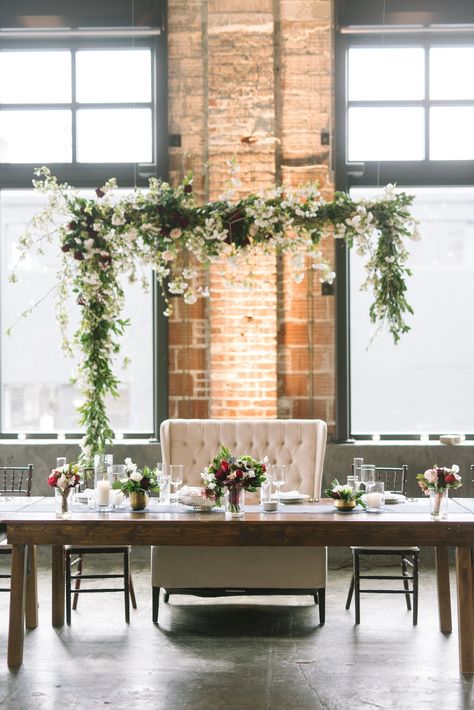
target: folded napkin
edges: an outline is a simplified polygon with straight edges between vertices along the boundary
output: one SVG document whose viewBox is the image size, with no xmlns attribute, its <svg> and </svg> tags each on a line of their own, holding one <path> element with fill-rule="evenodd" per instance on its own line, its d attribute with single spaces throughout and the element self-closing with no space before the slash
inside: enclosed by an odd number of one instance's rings
<svg viewBox="0 0 474 710">
<path fill-rule="evenodd" d="M 196 486 L 182 486 L 178 491 L 176 495 L 177 499 L 183 497 L 190 496 L 202 495 L 202 487 Z"/>
<path fill-rule="evenodd" d="M 298 498 L 305 495 L 296 490 L 291 490 L 293 491 L 280 491 L 279 495 L 280 499 L 288 498 L 292 499 L 294 498 Z"/>
</svg>

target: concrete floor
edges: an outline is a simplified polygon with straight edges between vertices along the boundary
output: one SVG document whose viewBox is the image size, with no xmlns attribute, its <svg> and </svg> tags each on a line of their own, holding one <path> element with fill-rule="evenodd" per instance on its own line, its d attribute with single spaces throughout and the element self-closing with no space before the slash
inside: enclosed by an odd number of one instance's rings
<svg viewBox="0 0 474 710">
<path fill-rule="evenodd" d="M 328 584 L 326 625 L 318 627 L 318 611 L 309 597 L 236 598 L 232 600 L 203 600 L 191 597 L 172 597 L 169 605 L 160 604 L 159 627 L 151 622 L 151 595 L 148 566 L 143 556 L 135 555 L 133 571 L 139 607 L 128 626 L 124 623 L 122 595 L 98 594 L 83 596 L 70 626 L 57 631 L 50 626 L 50 582 L 48 559 L 41 555 L 39 580 L 40 626 L 26 635 L 24 665 L 18 672 L 9 672 L 6 665 L 8 594 L 0 595 L 0 705 L 7 710 L 89 709 L 108 706 L 118 710 L 187 710 L 264 710 L 356 710 L 360 708 L 452 710 L 474 708 L 474 681 L 458 673 L 457 633 L 445 636 L 438 632 L 434 569 L 426 562 L 422 567 L 419 626 L 413 627 L 410 613 L 406 610 L 403 597 L 391 595 L 369 595 L 362 600 L 360 627 L 353 626 L 353 610 L 345 611 L 345 599 L 350 578 L 350 567 L 331 570 Z M 332 566 L 340 566 L 341 556 L 332 559 Z"/>
</svg>

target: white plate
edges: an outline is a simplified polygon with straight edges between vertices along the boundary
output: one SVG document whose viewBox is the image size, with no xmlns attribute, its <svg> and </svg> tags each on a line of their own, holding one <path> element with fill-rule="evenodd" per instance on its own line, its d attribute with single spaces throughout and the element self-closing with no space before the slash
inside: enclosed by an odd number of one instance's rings
<svg viewBox="0 0 474 710">
<path fill-rule="evenodd" d="M 385 494 L 385 502 L 386 504 L 390 504 L 405 503 L 406 501 L 406 496 L 402 495 L 403 494 L 398 494 L 387 491 Z"/>
<path fill-rule="evenodd" d="M 310 495 L 306 494 L 300 494 L 299 496 L 291 497 L 282 497 L 280 500 L 281 503 L 286 504 L 292 504 L 305 503 L 309 501 L 310 497 Z"/>
</svg>

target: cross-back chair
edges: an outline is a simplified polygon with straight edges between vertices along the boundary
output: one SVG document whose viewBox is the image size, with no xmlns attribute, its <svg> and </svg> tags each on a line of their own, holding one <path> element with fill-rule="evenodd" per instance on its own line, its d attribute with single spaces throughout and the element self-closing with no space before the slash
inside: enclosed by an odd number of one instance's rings
<svg viewBox="0 0 474 710">
<path fill-rule="evenodd" d="M 164 601 L 168 602 L 170 594 L 191 594 L 205 597 L 250 594 L 310 594 L 319 605 L 320 624 L 325 622 L 325 592 L 327 569 L 327 547 L 283 547 L 254 546 L 210 547 L 202 545 L 197 547 L 175 546 L 154 546 L 152 553 L 153 621 L 158 621 L 160 587 L 164 589 Z M 184 464 L 184 482 L 188 485 L 201 485 L 200 474 L 216 454 L 221 444 L 226 445 L 234 455 L 248 454 L 257 458 L 268 456 L 269 464 L 280 463 L 287 465 L 286 485 L 319 500 L 326 443 L 327 430 L 325 422 L 318 420 L 226 420 L 172 419 L 161 423 L 160 436 L 163 463 Z"/>
<path fill-rule="evenodd" d="M 135 610 L 137 607 L 130 565 L 131 546 L 89 546 L 69 545 L 64 548 L 65 559 L 66 607 L 66 624 L 71 625 L 71 609 L 76 610 L 80 594 L 88 593 L 113 592 L 123 592 L 124 596 L 125 616 L 126 623 L 130 622 L 130 599 Z M 91 554 L 111 554 L 123 556 L 123 568 L 120 574 L 105 573 L 83 574 L 84 557 Z M 91 587 L 83 588 L 81 584 L 82 580 L 102 580 L 104 579 L 123 579 L 123 587 Z M 82 486 L 85 488 L 94 488 L 94 468 L 87 467 L 81 470 Z"/>
<path fill-rule="evenodd" d="M 33 465 L 26 466 L 4 466 L 0 467 L 0 496 L 31 496 L 33 469 Z M 4 541 L 0 545 L 0 555 L 11 555 L 11 546 Z M 1 573 L 0 579 L 10 579 L 11 573 Z M 0 592 L 9 592 L 11 587 L 1 587 Z"/>
<path fill-rule="evenodd" d="M 360 594 L 376 593 L 404 594 L 408 611 L 413 610 L 413 624 L 417 625 L 418 611 L 418 583 L 419 547 L 393 546 L 376 547 L 364 546 L 351 546 L 353 557 L 353 572 L 346 603 L 346 609 L 350 608 L 353 595 L 355 599 L 355 623 L 360 624 Z M 400 557 L 401 565 L 401 574 L 395 575 L 376 575 L 365 573 L 361 574 L 360 567 L 360 559 L 364 556 L 382 556 L 388 555 Z M 406 496 L 408 466 L 404 465 L 400 467 L 375 467 L 375 480 L 384 482 L 386 491 L 397 494 Z M 401 580 L 404 588 L 368 588 L 362 589 L 360 585 L 361 580 Z M 354 465 L 351 471 L 354 475 Z"/>
</svg>

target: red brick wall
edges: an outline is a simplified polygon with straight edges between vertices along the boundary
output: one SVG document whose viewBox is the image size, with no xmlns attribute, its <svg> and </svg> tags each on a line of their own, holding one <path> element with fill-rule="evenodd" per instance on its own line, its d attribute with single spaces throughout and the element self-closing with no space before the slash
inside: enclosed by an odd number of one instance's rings
<svg viewBox="0 0 474 710">
<path fill-rule="evenodd" d="M 331 131 L 332 82 L 331 67 L 331 2 L 310 0 L 169 0 L 169 130 L 182 135 L 182 147 L 170 149 L 171 180 L 179 180 L 189 168 L 194 172 L 195 194 L 204 199 L 215 199 L 229 187 L 229 161 L 235 157 L 240 169 L 236 195 L 265 188 L 278 181 L 295 185 L 318 179 L 326 197 L 331 198 L 332 188 L 328 146 L 321 145 L 321 131 Z M 186 306 L 179 300 L 170 324 L 170 416 L 249 416 L 322 417 L 334 428 L 334 298 L 322 295 L 317 273 L 309 272 L 301 284 L 294 283 L 287 261 L 266 256 L 249 268 L 256 271 L 256 291 L 229 286 L 228 265 L 214 265 L 209 274 L 212 296 L 209 303 Z M 332 258 L 333 242 L 328 238 L 323 249 Z"/>
</svg>

